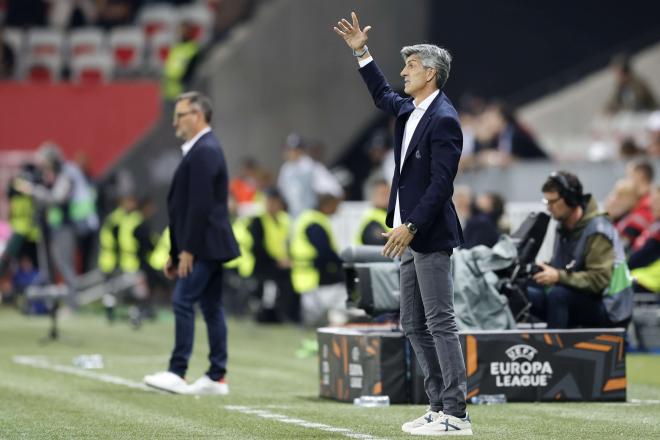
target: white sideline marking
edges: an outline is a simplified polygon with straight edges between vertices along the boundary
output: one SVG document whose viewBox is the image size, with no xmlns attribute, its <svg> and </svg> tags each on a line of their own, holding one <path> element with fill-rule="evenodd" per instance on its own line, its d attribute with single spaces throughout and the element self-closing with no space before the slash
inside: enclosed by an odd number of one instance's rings
<svg viewBox="0 0 660 440">
<path fill-rule="evenodd" d="M 256 409 L 244 406 L 226 405 L 225 409 L 251 415 L 255 415 L 262 418 L 276 420 L 283 423 L 287 423 L 328 432 L 338 433 L 350 438 L 366 440 L 385 440 L 373 436 L 369 434 L 365 434 L 354 432 L 349 429 L 335 427 L 321 423 L 311 422 L 300 419 L 289 417 L 285 415 L 274 413 L 268 411 Z"/>
<path fill-rule="evenodd" d="M 119 377 L 69 366 L 50 363 L 46 358 L 39 356 L 17 356 L 13 356 L 13 361 L 18 364 L 64 373 L 70 374 L 107 383 L 124 386 L 131 388 L 154 392 L 161 392 L 146 385 Z M 368 434 L 358 433 L 346 428 L 340 428 L 321 423 L 312 422 L 301 419 L 294 418 L 281 414 L 273 413 L 269 411 L 256 409 L 245 406 L 226 405 L 225 409 L 232 411 L 237 411 L 246 414 L 255 415 L 267 419 L 275 420 L 280 422 L 323 431 L 341 434 L 349 438 L 365 440 L 386 440 Z"/>
<path fill-rule="evenodd" d="M 132 381 L 115 376 L 91 371 L 69 366 L 49 363 L 49 361 L 42 357 L 30 356 L 14 356 L 13 361 L 18 364 L 65 373 L 79 376 L 107 383 L 125 386 L 130 388 L 157 392 L 161 392 L 153 388 L 149 387 L 142 383 Z"/>
</svg>

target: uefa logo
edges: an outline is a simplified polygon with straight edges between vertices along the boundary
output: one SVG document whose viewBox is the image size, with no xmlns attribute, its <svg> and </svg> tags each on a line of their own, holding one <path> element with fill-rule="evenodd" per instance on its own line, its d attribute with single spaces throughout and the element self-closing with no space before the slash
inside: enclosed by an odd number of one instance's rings
<svg viewBox="0 0 660 440">
<path fill-rule="evenodd" d="M 524 359 L 528 361 L 532 361 L 532 360 L 538 352 L 538 350 L 531 346 L 524 344 L 518 344 L 507 349 L 505 353 L 509 358 L 513 361 L 520 359 Z"/>
</svg>

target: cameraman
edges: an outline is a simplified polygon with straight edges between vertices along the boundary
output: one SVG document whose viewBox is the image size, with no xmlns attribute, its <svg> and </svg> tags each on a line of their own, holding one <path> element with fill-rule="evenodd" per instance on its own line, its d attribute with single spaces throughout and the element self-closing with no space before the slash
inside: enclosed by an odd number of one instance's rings
<svg viewBox="0 0 660 440">
<path fill-rule="evenodd" d="M 598 327 L 612 327 L 629 319 L 628 302 L 632 295 L 623 247 L 615 228 L 604 212 L 599 212 L 595 199 L 589 194 L 584 195 L 582 185 L 576 176 L 567 172 L 560 171 L 550 174 L 542 188 L 544 201 L 551 216 L 559 222 L 551 264 L 540 263 L 532 279 L 539 285 L 528 287 L 528 296 L 532 306 L 531 314 L 547 322 L 548 328 Z M 621 277 L 623 287 L 611 293 L 609 288 L 615 270 Z"/>
</svg>

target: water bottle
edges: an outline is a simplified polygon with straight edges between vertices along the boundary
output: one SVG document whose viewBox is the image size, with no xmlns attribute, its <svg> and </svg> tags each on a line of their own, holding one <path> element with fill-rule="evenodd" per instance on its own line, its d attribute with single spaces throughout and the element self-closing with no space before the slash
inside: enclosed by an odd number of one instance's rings
<svg viewBox="0 0 660 440">
<path fill-rule="evenodd" d="M 385 407 L 389 406 L 390 402 L 389 396 L 385 395 L 364 395 L 354 399 L 354 405 L 360 407 L 370 408 Z"/>
<path fill-rule="evenodd" d="M 89 355 L 81 355 L 74 358 L 73 361 L 74 366 L 84 369 L 102 369 L 104 366 L 103 357 L 99 354 L 93 354 Z"/>
<path fill-rule="evenodd" d="M 482 404 L 488 405 L 495 404 L 507 403 L 507 399 L 505 394 L 480 394 L 471 398 L 471 403 L 479 405 Z"/>
</svg>

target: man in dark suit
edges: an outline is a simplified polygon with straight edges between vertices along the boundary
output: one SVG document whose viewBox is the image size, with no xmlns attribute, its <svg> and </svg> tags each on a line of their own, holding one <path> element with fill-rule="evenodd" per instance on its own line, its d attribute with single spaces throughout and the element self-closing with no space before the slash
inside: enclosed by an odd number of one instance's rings
<svg viewBox="0 0 660 440">
<path fill-rule="evenodd" d="M 451 198 L 462 147 L 462 134 L 457 113 L 449 100 L 441 90 L 449 74 L 451 58 L 447 51 L 436 46 L 425 44 L 405 47 L 400 51 L 406 64 L 401 73 L 409 98 L 403 98 L 393 91 L 371 56 L 366 45 L 370 25 L 361 30 L 356 14 L 352 12 L 352 24 L 343 18 L 334 29 L 352 50 L 360 65 L 360 72 L 377 107 L 395 116 L 395 168 L 386 221 L 393 231 L 384 234 L 388 239 L 383 249 L 384 256 L 401 257 L 401 325 L 413 348 L 425 376 L 425 388 L 431 404 L 429 411 L 420 418 L 402 425 L 403 431 L 419 435 L 472 434 L 471 423 L 466 411 L 466 373 L 453 310 L 453 289 L 450 268 L 450 257 L 452 250 L 463 243 L 462 231 Z"/>
<path fill-rule="evenodd" d="M 168 371 L 146 376 L 144 380 L 147 385 L 175 393 L 186 394 L 227 394 L 229 390 L 225 379 L 227 356 L 227 331 L 221 297 L 222 283 L 222 263 L 237 257 L 240 253 L 230 225 L 228 210 L 228 174 L 222 150 L 209 125 L 212 112 L 210 99 L 196 92 L 188 92 L 179 96 L 176 103 L 173 123 L 177 136 L 185 141 L 181 148 L 184 156 L 175 173 L 168 197 L 169 226 L 171 243 L 170 256 L 164 268 L 165 275 L 171 279 L 178 277 L 173 295 L 173 305 L 175 317 L 175 345 L 170 359 Z M 198 300 L 207 326 L 210 351 L 209 359 L 211 364 L 207 373 L 190 386 L 184 379 L 193 345 L 194 333 L 194 305 Z"/>
</svg>

